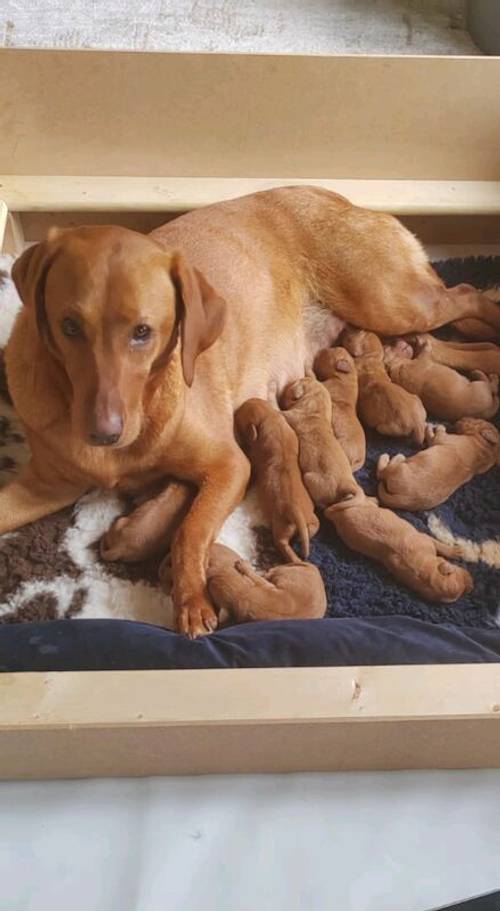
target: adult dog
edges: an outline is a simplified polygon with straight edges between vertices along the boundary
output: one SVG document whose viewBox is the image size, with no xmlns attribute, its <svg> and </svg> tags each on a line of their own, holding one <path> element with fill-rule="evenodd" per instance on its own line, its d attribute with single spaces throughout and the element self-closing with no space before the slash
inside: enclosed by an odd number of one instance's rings
<svg viewBox="0 0 500 911">
<path fill-rule="evenodd" d="M 418 241 L 393 217 L 360 209 L 338 195 L 316 188 L 290 188 L 260 193 L 194 211 L 145 236 L 119 227 L 85 227 L 63 231 L 52 229 L 45 241 L 30 248 L 14 264 L 13 277 L 24 304 L 5 354 L 9 388 L 27 431 L 32 458 L 20 476 L 0 492 L 0 533 L 7 532 L 76 501 L 87 489 L 102 487 L 140 491 L 171 476 L 194 483 L 199 491 L 177 534 L 173 549 L 174 598 L 178 629 L 194 637 L 216 628 L 217 618 L 206 592 L 205 570 L 210 547 L 223 522 L 243 496 L 249 477 L 249 464 L 234 438 L 233 413 L 251 396 L 275 400 L 285 386 L 311 368 L 317 351 L 334 342 L 345 323 L 388 336 L 427 331 L 453 320 L 467 320 L 470 329 L 482 322 L 500 332 L 500 308 L 468 285 L 446 290 L 431 268 Z"/>
</svg>

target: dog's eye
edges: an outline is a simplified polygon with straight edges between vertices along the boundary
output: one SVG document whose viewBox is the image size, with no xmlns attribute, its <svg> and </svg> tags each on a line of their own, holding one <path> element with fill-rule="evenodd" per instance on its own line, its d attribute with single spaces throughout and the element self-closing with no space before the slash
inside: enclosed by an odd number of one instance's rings
<svg viewBox="0 0 500 911">
<path fill-rule="evenodd" d="M 64 318 L 61 324 L 61 328 L 63 333 L 66 337 L 72 338 L 79 337 L 83 334 L 80 326 L 78 322 L 71 318 Z"/>
<path fill-rule="evenodd" d="M 135 327 L 133 331 L 132 338 L 132 343 L 141 343 L 147 341 L 151 335 L 152 331 L 150 327 L 144 324 L 140 324 Z"/>
</svg>

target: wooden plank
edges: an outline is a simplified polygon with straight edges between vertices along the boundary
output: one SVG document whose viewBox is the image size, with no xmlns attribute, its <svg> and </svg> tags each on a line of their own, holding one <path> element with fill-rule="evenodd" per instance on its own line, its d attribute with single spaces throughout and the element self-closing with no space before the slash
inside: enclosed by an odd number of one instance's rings
<svg viewBox="0 0 500 911">
<path fill-rule="evenodd" d="M 500 766 L 500 670 L 497 665 L 450 666 L 256 669 L 245 670 L 30 673 L 0 675 L 0 778 L 75 777 L 90 775 L 131 775 L 342 769 Z"/>
<path fill-rule="evenodd" d="M 0 198 L 0 252 L 5 252 L 3 249 L 4 240 L 5 232 L 7 221 L 8 209 L 6 203 Z"/>
<path fill-rule="evenodd" d="M 500 120 L 500 57 L 414 57 L 186 54 L 20 49 L 5 49 L 0 52 L 0 82 L 3 98 L 0 115 L 0 173 L 32 174 L 200 177 L 297 177 L 365 179 L 498 180 L 498 124 Z"/>
<path fill-rule="evenodd" d="M 500 215 L 500 181 L 352 180 L 299 178 L 292 180 L 285 178 L 221 178 L 75 177 L 32 175 L 2 175 L 0 179 L 0 192 L 12 212 L 25 212 L 106 211 L 173 212 L 186 211 L 203 205 L 278 186 L 311 184 L 325 187 L 346 196 L 354 203 L 368 208 L 409 215 L 476 215 Z"/>
</svg>

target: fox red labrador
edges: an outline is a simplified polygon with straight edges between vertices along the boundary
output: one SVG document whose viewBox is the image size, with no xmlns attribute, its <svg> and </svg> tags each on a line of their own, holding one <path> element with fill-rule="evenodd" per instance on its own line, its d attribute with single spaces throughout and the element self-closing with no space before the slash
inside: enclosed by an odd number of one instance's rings
<svg viewBox="0 0 500 911">
<path fill-rule="evenodd" d="M 176 535 L 172 553 L 177 629 L 194 637 L 214 629 L 218 621 L 206 590 L 206 565 L 211 544 L 227 516 L 243 497 L 249 478 L 249 463 L 234 439 L 233 412 L 250 397 L 275 398 L 291 382 L 311 369 L 316 352 L 335 341 L 345 322 L 387 336 L 426 332 L 451 321 L 466 320 L 468 325 L 488 324 L 493 335 L 500 330 L 500 307 L 467 284 L 447 291 L 431 268 L 419 243 L 394 217 L 357 208 L 340 196 L 319 188 L 293 187 L 268 191 L 203 208 L 176 219 L 146 236 L 121 227 L 83 227 L 64 231 L 52 230 L 45 241 L 28 249 L 14 265 L 13 276 L 24 305 L 5 353 L 9 388 L 28 435 L 32 459 L 17 478 L 0 492 L 0 533 L 7 532 L 70 504 L 91 488 L 119 488 L 134 493 L 169 476 L 194 483 L 198 492 Z"/>
</svg>

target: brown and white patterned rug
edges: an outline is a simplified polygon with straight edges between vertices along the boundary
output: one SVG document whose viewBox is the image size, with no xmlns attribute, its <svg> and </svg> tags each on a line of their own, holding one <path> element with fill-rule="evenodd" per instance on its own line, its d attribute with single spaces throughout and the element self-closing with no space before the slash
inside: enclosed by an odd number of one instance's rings
<svg viewBox="0 0 500 911">
<path fill-rule="evenodd" d="M 76 505 L 0 538 L 0 623 L 69 618 L 115 618 L 139 620 L 167 627 L 172 627 L 172 606 L 170 598 L 157 583 L 158 561 L 137 564 L 105 563 L 98 558 L 97 542 L 116 516 L 126 511 L 127 503 L 113 492 L 93 492 L 82 498 Z M 272 545 L 254 495 L 250 493 L 246 500 L 226 522 L 219 539 L 257 566 L 264 567 L 272 557 Z M 0 486 L 11 479 L 28 457 L 22 429 L 10 402 L 0 361 Z M 20 303 L 16 290 L 10 278 L 11 258 L 0 256 L 0 350 L 5 346 Z"/>
<path fill-rule="evenodd" d="M 170 598 L 159 586 L 157 561 L 139 564 L 105 563 L 99 560 L 97 543 L 115 517 L 131 507 L 114 493 L 92 492 L 64 511 L 0 538 L 0 623 L 71 618 L 131 619 L 172 627 L 172 606 Z M 467 549 L 467 559 L 475 581 L 474 591 L 454 605 L 430 605 L 396 584 L 381 568 L 346 549 L 326 525 L 312 541 L 311 560 L 321 571 L 328 594 L 328 616 L 406 615 L 435 622 L 490 626 L 500 620 L 498 573 L 500 566 L 500 541 L 498 537 L 498 511 L 499 473 L 494 471 L 475 479 L 435 512 L 404 515 L 421 531 L 427 530 L 444 541 L 459 540 Z M 260 570 L 280 561 L 252 492 L 227 521 L 219 538 Z M 9 481 L 27 458 L 23 433 L 10 402 L 2 373 L 0 356 L 0 485 Z M 500 258 L 470 260 L 451 259 L 435 266 L 449 285 L 466 280 L 484 288 L 494 301 L 499 299 L 498 281 Z M 10 260 L 0 259 L 0 313 L 0 353 L 8 338 L 15 315 L 21 305 L 10 277 Z M 375 468 L 379 452 L 405 451 L 405 442 L 370 435 L 365 467 L 358 474 L 358 480 L 370 495 L 376 491 Z"/>
</svg>

